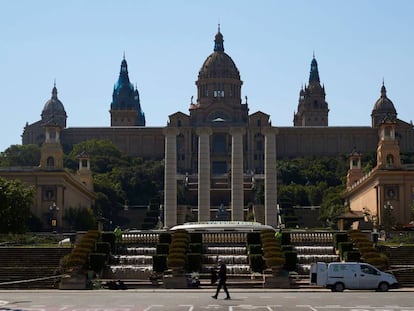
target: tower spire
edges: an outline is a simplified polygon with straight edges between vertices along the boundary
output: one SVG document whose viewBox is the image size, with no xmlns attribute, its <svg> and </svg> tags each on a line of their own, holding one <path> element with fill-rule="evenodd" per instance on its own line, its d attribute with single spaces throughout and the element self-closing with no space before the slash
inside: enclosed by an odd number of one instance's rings
<svg viewBox="0 0 414 311">
<path fill-rule="evenodd" d="M 224 43 L 223 36 L 220 31 L 220 24 L 218 24 L 218 31 L 215 37 L 215 41 L 214 52 L 224 52 L 224 46 L 223 41 Z"/>
<path fill-rule="evenodd" d="M 315 58 L 315 54 L 313 52 L 313 58 L 311 63 L 311 67 L 309 79 L 309 84 L 311 84 L 313 82 L 320 83 L 319 73 L 318 70 L 318 66 L 317 62 Z"/>
</svg>

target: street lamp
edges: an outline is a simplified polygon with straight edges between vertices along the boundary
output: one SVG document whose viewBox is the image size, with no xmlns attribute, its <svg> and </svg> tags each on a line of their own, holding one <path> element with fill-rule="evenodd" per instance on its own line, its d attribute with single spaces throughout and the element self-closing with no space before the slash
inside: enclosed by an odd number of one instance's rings
<svg viewBox="0 0 414 311">
<path fill-rule="evenodd" d="M 49 208 L 51 216 L 51 226 L 54 232 L 55 230 L 56 232 L 57 224 L 57 219 L 56 215 L 59 210 L 59 208 L 54 201 L 53 203 Z"/>
<path fill-rule="evenodd" d="M 383 225 L 385 232 L 385 236 L 388 237 L 389 237 L 389 232 L 391 231 L 393 223 L 393 217 L 392 212 L 394 208 L 393 207 L 390 202 L 391 201 L 387 201 L 384 205 L 383 221 Z"/>
</svg>

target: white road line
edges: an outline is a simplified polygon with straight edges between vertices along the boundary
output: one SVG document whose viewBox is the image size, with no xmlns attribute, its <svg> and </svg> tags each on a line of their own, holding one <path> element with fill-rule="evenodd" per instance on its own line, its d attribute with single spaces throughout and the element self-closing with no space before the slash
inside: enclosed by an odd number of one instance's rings
<svg viewBox="0 0 414 311">
<path fill-rule="evenodd" d="M 296 305 L 296 307 L 304 308 L 308 308 L 313 311 L 318 311 L 318 309 L 316 309 L 310 305 Z"/>
<path fill-rule="evenodd" d="M 151 309 L 153 307 L 164 307 L 164 305 L 151 305 L 149 306 L 145 309 L 142 311 L 147 311 Z"/>
<path fill-rule="evenodd" d="M 0 306 L 3 306 L 9 304 L 9 302 L 4 300 L 0 300 Z"/>
</svg>

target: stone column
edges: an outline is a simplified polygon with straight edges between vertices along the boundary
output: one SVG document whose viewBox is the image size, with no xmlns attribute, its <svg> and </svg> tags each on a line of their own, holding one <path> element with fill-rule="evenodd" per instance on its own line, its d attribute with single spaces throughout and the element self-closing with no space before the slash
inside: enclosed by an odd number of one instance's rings
<svg viewBox="0 0 414 311">
<path fill-rule="evenodd" d="M 232 136 L 232 144 L 231 167 L 231 199 L 232 221 L 244 221 L 244 196 L 243 163 L 243 138 L 244 128 L 231 128 L 230 133 Z"/>
<path fill-rule="evenodd" d="M 177 170 L 177 154 L 176 137 L 179 132 L 178 129 L 171 127 L 166 127 L 163 132 L 165 136 L 165 161 L 164 184 L 164 228 L 171 228 L 177 224 L 177 180 L 176 176 Z"/>
<path fill-rule="evenodd" d="M 264 129 L 265 141 L 265 184 L 264 188 L 265 194 L 265 224 L 270 225 L 274 227 L 278 227 L 277 212 L 277 180 L 276 157 L 276 139 L 277 129 L 272 127 Z"/>
<path fill-rule="evenodd" d="M 198 147 L 198 221 L 201 222 L 210 220 L 210 176 L 211 172 L 210 155 L 210 135 L 212 134 L 212 130 L 209 128 L 197 128 L 197 135 L 199 136 Z"/>
</svg>

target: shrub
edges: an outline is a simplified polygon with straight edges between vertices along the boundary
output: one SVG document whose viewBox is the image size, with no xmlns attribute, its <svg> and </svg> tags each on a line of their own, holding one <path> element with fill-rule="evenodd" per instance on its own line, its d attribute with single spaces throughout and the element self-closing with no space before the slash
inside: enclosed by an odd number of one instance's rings
<svg viewBox="0 0 414 311">
<path fill-rule="evenodd" d="M 260 233 L 258 232 L 248 232 L 247 235 L 247 239 L 246 237 L 247 243 L 248 245 L 253 244 L 261 244 L 261 240 Z"/>
<path fill-rule="evenodd" d="M 201 268 L 202 258 L 200 253 L 191 253 L 187 254 L 187 261 L 186 270 L 190 272 L 200 272 L 201 270 Z"/>
<path fill-rule="evenodd" d="M 189 240 L 190 243 L 198 244 L 202 244 L 203 240 L 202 242 L 202 233 L 197 232 L 193 232 L 189 234 L 190 240 L 189 238 L 190 242 Z"/>
<path fill-rule="evenodd" d="M 111 248 L 111 252 L 114 253 L 115 253 L 115 245 L 116 237 L 114 233 L 115 232 L 103 232 L 101 235 L 101 240 L 102 242 L 106 242 L 110 243 Z"/>
<path fill-rule="evenodd" d="M 183 268 L 185 263 L 185 260 L 186 259 L 173 256 L 168 256 L 167 259 L 167 267 L 171 269 L 172 268 Z"/>
<path fill-rule="evenodd" d="M 270 268 L 276 266 L 281 266 L 285 263 L 285 259 L 281 257 L 268 257 L 270 258 L 265 258 L 265 263 L 267 268 Z"/>
<path fill-rule="evenodd" d="M 262 256 L 258 254 L 250 254 L 249 257 L 249 261 L 251 269 L 253 272 L 257 272 L 262 273 L 264 269 L 265 265 L 265 263 Z"/>
<path fill-rule="evenodd" d="M 352 251 L 353 249 L 353 243 L 351 242 L 340 242 L 339 244 L 338 242 L 338 247 L 341 259 L 343 258 L 343 254 L 348 251 Z"/>
<path fill-rule="evenodd" d="M 285 269 L 289 271 L 295 271 L 297 267 L 297 252 L 295 251 L 288 251 L 284 252 L 285 261 L 284 268 Z"/>
<path fill-rule="evenodd" d="M 165 254 L 166 256 L 169 252 L 169 244 L 167 243 L 160 243 L 156 245 L 156 254 L 160 255 L 161 254 Z"/>
<path fill-rule="evenodd" d="M 291 237 L 289 232 L 281 232 L 281 239 L 280 243 L 283 245 L 290 245 L 291 243 Z"/>
<path fill-rule="evenodd" d="M 159 243 L 169 243 L 167 244 L 171 243 L 171 238 L 172 240 L 171 234 L 166 232 L 161 232 L 159 235 Z"/>
<path fill-rule="evenodd" d="M 109 255 L 111 252 L 111 244 L 107 242 L 98 242 L 95 244 L 96 252 L 99 253 L 106 253 L 104 254 Z"/>
<path fill-rule="evenodd" d="M 202 253 L 202 244 L 200 243 L 190 243 L 188 246 L 188 248 L 189 252 L 194 253 Z"/>
<path fill-rule="evenodd" d="M 167 268 L 167 255 L 154 255 L 153 258 L 153 271 L 158 272 L 164 272 Z"/>
<path fill-rule="evenodd" d="M 361 255 L 359 251 L 346 251 L 345 253 L 344 251 L 343 258 L 344 260 L 350 262 L 359 262 L 361 259 Z"/>
<path fill-rule="evenodd" d="M 346 242 L 348 242 L 348 233 L 344 232 L 338 232 L 333 235 L 334 240 L 334 244 L 336 249 L 339 249 L 339 243 Z"/>
<path fill-rule="evenodd" d="M 90 253 L 89 256 L 89 264 L 92 270 L 93 270 L 97 273 L 100 273 L 105 266 L 107 261 L 107 254 L 105 253 Z"/>
<path fill-rule="evenodd" d="M 251 254 L 258 254 L 262 255 L 263 253 L 263 252 L 261 244 L 251 244 L 249 245 L 248 246 L 248 253 Z"/>
</svg>

